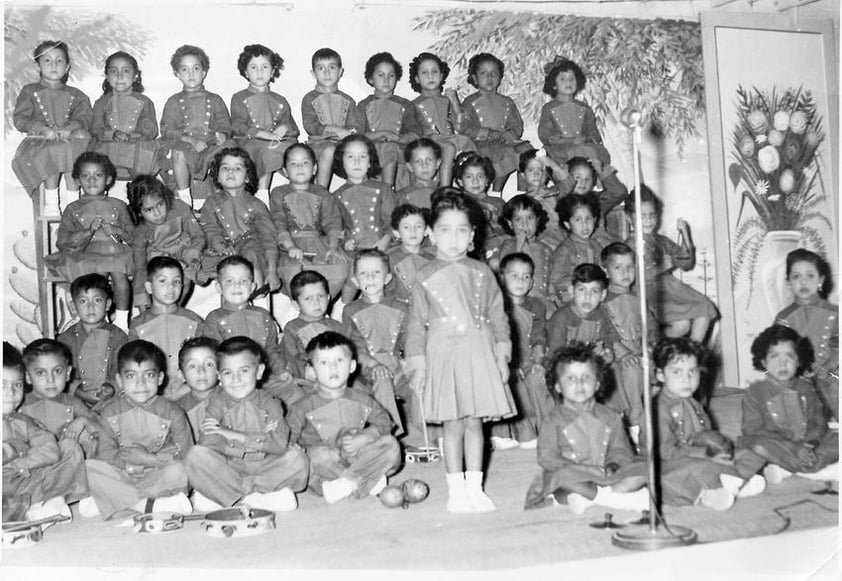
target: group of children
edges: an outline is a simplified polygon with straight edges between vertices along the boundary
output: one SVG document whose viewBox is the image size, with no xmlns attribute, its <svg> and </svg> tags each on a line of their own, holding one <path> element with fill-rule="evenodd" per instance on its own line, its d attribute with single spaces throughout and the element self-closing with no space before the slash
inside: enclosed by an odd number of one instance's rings
<svg viewBox="0 0 842 581">
<path fill-rule="evenodd" d="M 536 448 L 541 472 L 527 493 L 527 508 L 557 501 L 579 513 L 594 503 L 641 509 L 648 503 L 645 474 L 635 448 L 641 445 L 644 381 L 656 383 L 657 434 L 664 502 L 724 508 L 792 472 L 834 477 L 838 455 L 827 421 L 838 409 L 838 310 L 825 300 L 831 275 L 823 259 L 804 249 L 790 255 L 786 274 L 796 300 L 755 343 L 755 364 L 768 378 L 746 392 L 743 432 L 735 452 L 694 398 L 705 361 L 701 345 L 717 312 L 711 301 L 670 274 L 675 268 L 692 269 L 695 258 L 688 225 L 680 219 L 678 244 L 658 233 L 662 201 L 643 185 L 639 209 L 609 164 L 589 107 L 574 98 L 585 82 L 578 66 L 561 57 L 548 66 L 545 90 L 553 99 L 541 114 L 545 156 L 521 140 L 522 122 L 513 101 L 496 93 L 505 67 L 494 55 L 478 54 L 469 62 L 469 78 L 479 91 L 462 102 L 443 86 L 449 67 L 435 55 L 423 52 L 410 64 L 410 82 L 421 95 L 413 103 L 392 94 L 402 68 L 387 52 L 372 56 L 365 72 L 375 94 L 358 105 L 337 87 L 343 71 L 338 53 L 323 48 L 312 56 L 316 89 L 303 98 L 302 119 L 310 141 L 301 144 L 287 101 L 269 90 L 284 61 L 261 44 L 246 46 L 237 64 L 250 87 L 233 97 L 230 117 L 222 99 L 204 89 L 208 58 L 198 47 L 180 46 L 170 64 L 184 87 L 163 109 L 160 141 L 154 141 L 154 109 L 141 93 L 140 72 L 132 56 L 117 52 L 106 61 L 105 95 L 95 106 L 107 128 L 90 144 L 83 95 L 65 85 L 69 54 L 63 42 L 46 42 L 34 54 L 43 79 L 21 92 L 15 122 L 27 135 L 13 163 L 22 182 L 54 189 L 61 174 L 82 193 L 61 212 L 57 253 L 45 258 L 53 272 L 71 282 L 70 295 L 80 321 L 56 337 L 27 345 L 21 357 L 4 345 L 3 519 L 67 512 L 67 503 L 79 501 L 79 514 L 110 517 L 125 511 L 204 511 L 240 503 L 279 511 L 296 509 L 296 493 L 308 488 L 331 503 L 378 493 L 401 464 L 401 449 L 427 442 L 427 423 L 444 456 L 450 512 L 488 512 L 496 507 L 483 490 L 487 430 L 494 448 Z M 642 213 L 646 278 L 636 282 L 634 239 L 623 241 L 605 215 L 624 200 L 626 213 Z M 281 331 L 270 312 L 251 304 L 252 297 L 284 288 L 299 312 Z M 185 307 L 192 284 L 215 280 L 222 306 L 202 318 Z M 208 173 L 215 187 L 196 219 L 189 187 Z M 128 206 L 107 196 L 118 167 L 129 170 Z M 506 202 L 494 194 L 516 168 L 526 189 Z M 654 378 L 642 377 L 644 348 L 653 352 Z M 651 310 L 641 314 L 636 287 L 645 287 Z M 290 183 L 267 191 L 278 168 Z M 412 182 L 394 192 L 403 165 Z M 329 316 L 341 294 L 342 322 Z M 327 191 L 334 173 L 346 182 L 333 192 Z M 647 316 L 649 337 L 641 337 L 642 317 Z M 140 307 L 128 323 L 129 307 Z"/>
</svg>

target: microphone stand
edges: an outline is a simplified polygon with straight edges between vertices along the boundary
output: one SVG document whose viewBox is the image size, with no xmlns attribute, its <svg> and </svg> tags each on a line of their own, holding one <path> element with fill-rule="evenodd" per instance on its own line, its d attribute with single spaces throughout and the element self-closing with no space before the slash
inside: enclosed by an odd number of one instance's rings
<svg viewBox="0 0 842 581">
<path fill-rule="evenodd" d="M 631 524 L 625 529 L 615 532 L 612 536 L 612 544 L 621 548 L 633 550 L 655 550 L 670 547 L 691 545 L 697 541 L 697 534 L 689 528 L 674 526 L 668 528 L 661 518 L 663 528 L 659 529 L 656 492 L 656 479 L 654 449 L 654 436 L 652 410 L 652 397 L 650 381 L 650 362 L 648 344 L 647 299 L 645 289 L 644 243 L 641 213 L 641 189 L 640 146 L 642 138 L 641 113 L 635 109 L 625 109 L 621 115 L 621 120 L 632 132 L 633 160 L 635 187 L 635 235 L 637 270 L 636 276 L 641 318 L 642 367 L 643 381 L 645 460 L 647 464 L 647 481 L 649 497 L 648 523 Z"/>
</svg>

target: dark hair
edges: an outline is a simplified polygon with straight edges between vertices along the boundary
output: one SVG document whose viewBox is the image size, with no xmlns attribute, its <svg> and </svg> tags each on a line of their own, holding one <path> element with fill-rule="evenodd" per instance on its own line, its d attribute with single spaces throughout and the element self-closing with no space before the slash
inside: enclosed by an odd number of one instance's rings
<svg viewBox="0 0 842 581">
<path fill-rule="evenodd" d="M 154 344 L 148 341 L 138 339 L 138 340 L 129 341 L 120 348 L 117 355 L 117 360 L 118 372 L 121 373 L 127 364 L 133 362 L 139 364 L 150 361 L 156 366 L 159 371 L 166 372 L 167 368 L 166 356 L 161 349 Z"/>
<path fill-rule="evenodd" d="M 792 328 L 777 323 L 766 328 L 756 337 L 751 346 L 752 360 L 753 367 L 760 371 L 766 371 L 764 361 L 771 347 L 781 343 L 792 342 L 798 359 L 796 376 L 800 376 L 812 367 L 815 359 L 813 344 L 808 338 L 802 336 Z"/>
<path fill-rule="evenodd" d="M 524 173 L 529 162 L 537 157 L 538 150 L 533 148 L 523 152 L 519 155 L 518 170 L 520 173 Z"/>
<path fill-rule="evenodd" d="M 208 56 L 203 49 L 192 45 L 182 45 L 176 49 L 171 58 L 170 63 L 172 70 L 176 73 L 181 63 L 181 60 L 186 56 L 194 56 L 199 60 L 202 67 L 206 73 L 209 69 L 210 61 Z"/>
<path fill-rule="evenodd" d="M 217 340 L 211 337 L 203 336 L 194 336 L 184 341 L 178 352 L 178 368 L 183 371 L 183 366 L 188 354 L 191 350 L 203 348 L 208 349 L 215 354 L 219 343 Z"/>
<path fill-rule="evenodd" d="M 81 293 L 92 290 L 98 290 L 104 293 L 107 299 L 112 299 L 112 289 L 106 276 L 98 273 L 91 273 L 80 276 L 73 280 L 70 286 L 70 292 L 71 300 L 76 300 Z"/>
<path fill-rule="evenodd" d="M 320 273 L 312 270 L 302 270 L 291 279 L 289 289 L 290 295 L 293 300 L 297 300 L 298 297 L 303 287 L 312 284 L 321 284 L 325 292 L 329 295 L 330 292 L 328 280 Z"/>
<path fill-rule="evenodd" d="M 627 245 L 621 242 L 614 242 L 606 246 L 601 252 L 600 259 L 603 267 L 607 266 L 609 259 L 614 256 L 621 256 L 630 255 L 634 256 L 634 250 Z"/>
<path fill-rule="evenodd" d="M 421 208 L 408 203 L 397 205 L 391 215 L 391 225 L 393 229 L 397 231 L 402 220 L 408 216 L 416 215 L 422 217 L 422 218 L 427 226 L 429 223 L 429 210 L 425 208 Z"/>
<path fill-rule="evenodd" d="M 788 253 L 786 260 L 786 276 L 789 280 L 791 270 L 794 265 L 799 262 L 808 262 L 814 265 L 819 275 L 825 279 L 818 290 L 818 294 L 822 299 L 826 299 L 829 295 L 832 289 L 833 283 L 831 269 L 829 264 L 823 257 L 816 253 L 803 248 L 798 248 Z"/>
<path fill-rule="evenodd" d="M 422 137 L 412 141 L 408 144 L 406 146 L 404 153 L 404 159 L 407 164 L 411 163 L 412 155 L 416 149 L 427 148 L 433 150 L 435 157 L 440 160 L 442 156 L 441 146 L 435 141 L 426 137 Z"/>
<path fill-rule="evenodd" d="M 292 151 L 297 150 L 302 150 L 306 152 L 310 158 L 313 164 L 316 165 L 317 161 L 316 155 L 312 147 L 305 143 L 296 142 L 291 145 L 284 151 L 283 160 L 283 167 L 285 168 Z"/>
<path fill-rule="evenodd" d="M 660 218 L 663 208 L 663 202 L 649 187 L 644 184 L 641 184 L 640 193 L 641 203 L 646 203 L 648 202 L 653 204 L 656 213 Z M 632 190 L 625 199 L 625 203 L 624 208 L 626 213 L 630 215 L 634 215 L 635 209 L 635 191 Z"/>
<path fill-rule="evenodd" d="M 468 65 L 468 80 L 469 84 L 475 87 L 478 87 L 475 76 L 480 65 L 485 62 L 491 62 L 497 66 L 501 80 L 504 75 L 505 67 L 503 61 L 494 55 L 489 53 L 479 53 L 470 58 Z"/>
<path fill-rule="evenodd" d="M 360 261 L 367 258 L 372 258 L 379 259 L 382 263 L 386 270 L 386 272 L 390 272 L 390 260 L 388 255 L 384 252 L 376 248 L 368 248 L 358 251 L 353 260 L 352 273 L 356 274 L 357 267 Z"/>
<path fill-rule="evenodd" d="M 253 280 L 254 278 L 254 265 L 250 260 L 241 255 L 232 255 L 224 258 L 217 264 L 216 269 L 217 277 L 220 277 L 224 269 L 230 266 L 243 266 L 248 270 Z"/>
<path fill-rule="evenodd" d="M 156 274 L 162 270 L 167 269 L 175 269 L 184 277 L 184 270 L 179 261 L 170 256 L 162 255 L 153 258 L 148 261 L 146 269 L 147 270 L 146 277 L 147 281 L 151 281 Z"/>
<path fill-rule="evenodd" d="M 512 226 L 512 221 L 517 212 L 523 210 L 531 210 L 536 218 L 536 235 L 540 234 L 544 231 L 549 220 L 548 215 L 539 202 L 527 194 L 518 194 L 505 203 L 498 220 L 504 231 L 511 236 L 516 235 Z"/>
<path fill-rule="evenodd" d="M 172 191 L 161 181 L 154 176 L 148 175 L 139 175 L 127 184 L 127 196 L 132 217 L 135 224 L 139 224 L 143 221 L 142 212 L 143 201 L 148 197 L 157 197 L 164 201 L 165 206 L 169 210 L 172 208 L 175 197 Z"/>
<path fill-rule="evenodd" d="M 590 160 L 581 156 L 574 156 L 566 161 L 568 172 L 572 172 L 575 168 L 580 167 L 588 169 L 591 173 L 593 181 L 595 182 L 598 176 L 596 169 Z"/>
<path fill-rule="evenodd" d="M 409 69 L 409 78 L 411 89 L 420 94 L 422 89 L 420 84 L 415 79 L 418 74 L 419 67 L 423 61 L 428 60 L 435 61 L 439 67 L 441 74 L 441 82 L 443 86 L 450 72 L 450 68 L 447 63 L 435 54 L 428 52 L 422 52 L 411 61 Z"/>
<path fill-rule="evenodd" d="M 594 395 L 598 397 L 602 395 L 606 385 L 606 374 L 604 361 L 585 344 L 580 342 L 575 342 L 556 351 L 550 359 L 550 363 L 547 369 L 547 387 L 556 401 L 561 401 L 563 397 L 554 387 L 560 382 L 562 374 L 559 370 L 571 363 L 591 363 L 595 369 L 598 387 Z"/>
<path fill-rule="evenodd" d="M 430 226 L 434 226 L 441 215 L 446 211 L 452 210 L 464 212 L 468 218 L 470 224 L 475 230 L 479 224 L 483 224 L 484 219 L 481 208 L 478 205 L 471 197 L 460 190 L 449 186 L 443 186 L 435 190 L 431 197 L 432 206 L 431 211 Z"/>
<path fill-rule="evenodd" d="M 352 359 L 356 360 L 356 349 L 354 344 L 349 338 L 342 334 L 334 331 L 325 331 L 313 337 L 308 343 L 305 350 L 308 361 L 311 360 L 313 353 L 318 350 L 326 350 L 338 347 L 343 347 L 347 349 Z"/>
<path fill-rule="evenodd" d="M 208 172 L 213 181 L 215 187 L 220 190 L 223 189 L 218 179 L 219 167 L 224 157 L 229 156 L 241 159 L 245 165 L 246 173 L 244 188 L 247 192 L 253 194 L 257 191 L 258 185 L 258 176 L 255 163 L 245 149 L 236 146 L 224 148 L 215 154 Z"/>
<path fill-rule="evenodd" d="M 603 268 L 598 265 L 591 263 L 583 263 L 575 267 L 572 274 L 572 285 L 589 283 L 594 282 L 598 282 L 601 286 L 603 290 L 607 289 L 609 285 L 609 280 Z"/>
<path fill-rule="evenodd" d="M 37 63 L 40 58 L 46 53 L 54 49 L 62 51 L 64 55 L 66 63 L 70 65 L 69 47 L 64 41 L 56 40 L 46 40 L 37 45 L 33 52 L 34 61 Z M 69 77 L 69 70 L 61 79 L 62 83 L 66 83 Z"/>
<path fill-rule="evenodd" d="M 105 188 L 107 192 L 114 184 L 116 180 L 117 172 L 115 167 L 107 155 L 91 151 L 85 151 L 77 157 L 73 165 L 71 176 L 78 181 L 83 164 L 95 164 L 100 166 L 106 175 L 106 181 Z"/>
<path fill-rule="evenodd" d="M 544 66 L 545 74 L 545 78 L 543 88 L 543 92 L 553 98 L 557 97 L 556 78 L 561 72 L 572 71 L 576 79 L 576 93 L 580 92 L 584 88 L 586 81 L 585 76 L 581 68 L 574 62 L 568 59 L 557 56 L 553 62 Z"/>
<path fill-rule="evenodd" d="M 247 79 L 246 69 L 248 65 L 253 58 L 263 56 L 269 59 L 272 70 L 272 75 L 270 79 L 270 83 L 274 81 L 280 75 L 280 71 L 284 68 L 284 59 L 277 53 L 262 44 L 252 44 L 244 47 L 238 58 L 237 65 L 238 70 L 241 76 Z"/>
<path fill-rule="evenodd" d="M 127 60 L 136 73 L 131 87 L 132 91 L 139 93 L 143 93 L 144 89 L 142 82 L 142 74 L 139 68 L 137 60 L 129 53 L 122 51 L 117 51 L 106 58 L 104 70 L 106 77 L 108 74 L 109 67 L 113 61 L 119 58 Z M 106 78 L 103 82 L 102 86 L 104 94 L 111 93 L 113 89 Z"/>
<path fill-rule="evenodd" d="M 3 368 L 16 369 L 22 374 L 25 372 L 22 356 L 19 350 L 6 341 L 3 341 Z"/>
<path fill-rule="evenodd" d="M 388 52 L 380 52 L 371 56 L 366 63 L 365 68 L 364 77 L 367 83 L 371 86 L 373 86 L 371 79 L 377 66 L 383 63 L 391 64 L 394 68 L 396 81 L 398 81 L 402 78 L 403 70 L 399 62 Z"/>
<path fill-rule="evenodd" d="M 515 252 L 506 255 L 500 260 L 499 267 L 500 274 L 504 272 L 506 267 L 511 263 L 515 262 L 519 262 L 529 265 L 534 274 L 535 267 L 533 259 L 527 254 L 522 252 Z"/>
<path fill-rule="evenodd" d="M 453 176 L 455 180 L 461 181 L 465 172 L 468 167 L 481 167 L 486 176 L 489 187 L 496 178 L 496 173 L 494 169 L 492 161 L 487 157 L 483 156 L 476 152 L 472 151 L 465 151 L 456 156 L 454 160 L 454 172 Z"/>
<path fill-rule="evenodd" d="M 320 48 L 314 52 L 311 58 L 311 68 L 315 69 L 318 61 L 325 60 L 335 60 L 340 68 L 342 68 L 342 59 L 338 52 L 330 48 Z"/>
<path fill-rule="evenodd" d="M 346 179 L 347 175 L 343 163 L 343 158 L 346 147 L 351 143 L 356 142 L 362 143 L 366 146 L 369 157 L 369 167 L 366 176 L 369 180 L 381 174 L 381 168 L 378 157 L 376 147 L 372 140 L 362 134 L 354 134 L 346 135 L 335 149 L 333 161 L 333 172 L 341 178 Z"/>
<path fill-rule="evenodd" d="M 571 230 L 564 224 L 569 221 L 578 207 L 585 207 L 589 209 L 594 219 L 594 228 L 598 227 L 600 216 L 600 208 L 598 196 L 592 192 L 585 194 L 569 194 L 560 198 L 556 206 L 556 211 L 558 215 L 560 224 L 567 230 Z"/>
<path fill-rule="evenodd" d="M 225 340 L 217 346 L 215 351 L 218 361 L 225 356 L 234 356 L 245 352 L 250 354 L 257 358 L 262 363 L 264 359 L 263 350 L 259 344 L 251 338 L 244 336 L 235 336 Z"/>
<path fill-rule="evenodd" d="M 22 358 L 25 366 L 29 367 L 37 357 L 43 356 L 54 355 L 61 357 L 64 361 L 66 365 L 71 365 L 73 360 L 72 352 L 67 345 L 54 339 L 42 338 L 29 343 L 24 349 L 22 353 Z"/>
<path fill-rule="evenodd" d="M 662 370 L 672 361 L 678 358 L 689 357 L 695 357 L 700 369 L 704 370 L 707 358 L 707 352 L 701 344 L 687 337 L 676 337 L 672 338 L 665 338 L 659 341 L 654 348 L 653 353 L 653 362 L 656 370 Z"/>
</svg>

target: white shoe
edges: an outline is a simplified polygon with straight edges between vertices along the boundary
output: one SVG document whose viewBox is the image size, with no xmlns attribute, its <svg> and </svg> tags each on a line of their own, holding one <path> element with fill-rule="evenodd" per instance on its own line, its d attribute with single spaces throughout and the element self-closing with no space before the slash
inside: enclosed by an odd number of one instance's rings
<svg viewBox="0 0 842 581">
<path fill-rule="evenodd" d="M 698 502 L 704 506 L 711 508 L 718 511 L 723 511 L 728 509 L 734 504 L 735 496 L 726 489 L 721 487 L 722 488 L 710 489 L 705 489 L 699 494 Z"/>
<path fill-rule="evenodd" d="M 468 513 L 473 512 L 472 504 L 468 498 L 465 482 L 464 473 L 458 472 L 456 473 L 447 473 L 446 476 L 448 488 L 448 492 L 447 511 L 451 513 Z"/>
<path fill-rule="evenodd" d="M 835 463 L 829 465 L 814 473 L 805 473 L 799 472 L 795 475 L 808 479 L 822 481 L 834 481 L 839 482 L 840 470 L 840 463 Z"/>
<path fill-rule="evenodd" d="M 524 442 L 520 442 L 519 447 L 522 449 L 536 449 L 537 447 L 537 438 Z"/>
<path fill-rule="evenodd" d="M 746 484 L 745 480 L 737 476 L 726 474 L 720 474 L 719 478 L 723 488 L 727 490 L 736 497 L 741 489 Z M 765 479 L 764 481 L 764 488 L 765 486 Z"/>
<path fill-rule="evenodd" d="M 502 437 L 492 436 L 491 439 L 492 448 L 495 450 L 506 450 L 516 448 L 520 446 L 520 444 L 517 440 L 510 438 L 506 437 Z"/>
<path fill-rule="evenodd" d="M 298 506 L 297 500 L 293 491 L 289 488 L 285 487 L 277 491 L 266 493 L 252 493 L 243 498 L 243 502 L 254 508 L 258 508 L 275 512 L 290 512 L 296 510 Z"/>
<path fill-rule="evenodd" d="M 481 513 L 497 511 L 497 509 L 493 502 L 482 489 L 483 472 L 479 471 L 465 471 L 465 488 L 468 499 L 472 507 L 472 512 Z"/>
<path fill-rule="evenodd" d="M 769 464 L 764 468 L 763 475 L 768 483 L 774 485 L 779 484 L 786 478 L 791 476 L 792 472 L 788 471 L 777 465 Z"/>
<path fill-rule="evenodd" d="M 46 199 L 43 208 L 43 217 L 48 218 L 54 219 L 60 217 L 61 213 L 57 200 L 53 199 Z"/>
<path fill-rule="evenodd" d="M 100 516 L 100 512 L 93 498 L 89 496 L 83 499 L 79 502 L 78 508 L 80 516 L 87 518 L 92 518 Z"/>
<path fill-rule="evenodd" d="M 745 498 L 761 494 L 766 490 L 766 479 L 761 475 L 755 474 L 742 486 L 736 496 L 739 498 Z"/>
<path fill-rule="evenodd" d="M 174 513 L 186 515 L 193 512 L 193 507 L 185 493 L 179 493 L 168 497 L 163 497 L 155 499 L 153 505 L 153 512 L 159 512 Z"/>
<path fill-rule="evenodd" d="M 649 507 L 649 498 L 648 489 L 645 487 L 633 492 L 614 492 L 608 487 L 597 486 L 597 494 L 593 501 L 594 504 L 622 510 L 632 510 L 640 512 Z"/>
<path fill-rule="evenodd" d="M 352 495 L 357 488 L 357 483 L 345 478 L 341 477 L 334 480 L 323 482 L 322 487 L 323 497 L 328 504 L 334 504 L 346 499 Z"/>
<path fill-rule="evenodd" d="M 370 496 L 376 496 L 388 485 L 387 478 L 384 474 L 375 484 L 371 489 L 369 493 Z"/>
<path fill-rule="evenodd" d="M 44 501 L 33 504 L 27 512 L 26 515 L 27 520 L 32 521 L 39 520 L 56 516 L 66 516 L 72 518 L 72 514 L 69 507 L 62 496 L 57 496 Z"/>
<path fill-rule="evenodd" d="M 206 513 L 223 508 L 223 506 L 205 496 L 195 489 L 191 498 L 191 503 L 195 512 L 200 513 Z"/>
<path fill-rule="evenodd" d="M 595 505 L 594 500 L 590 500 L 577 493 L 570 493 L 567 499 L 568 505 L 573 513 L 579 515 L 583 514 L 588 508 Z"/>
</svg>

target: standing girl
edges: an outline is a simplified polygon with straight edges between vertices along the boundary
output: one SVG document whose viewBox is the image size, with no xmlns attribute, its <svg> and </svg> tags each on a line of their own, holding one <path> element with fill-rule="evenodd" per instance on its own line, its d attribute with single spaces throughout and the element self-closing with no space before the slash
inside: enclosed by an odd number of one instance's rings
<svg viewBox="0 0 842 581">
<path fill-rule="evenodd" d="M 644 259 L 646 292 L 667 337 L 681 337 L 688 334 L 693 341 L 704 343 L 710 323 L 718 314 L 716 308 L 708 298 L 670 274 L 677 267 L 689 272 L 695 265 L 695 253 L 688 225 L 683 219 L 678 219 L 678 229 L 684 244 L 678 244 L 666 237 L 657 233 L 664 204 L 647 186 L 641 185 L 641 216 L 644 238 Z M 635 210 L 635 195 L 631 193 L 625 203 L 625 211 L 633 218 Z M 635 249 L 636 241 L 633 234 L 625 242 L 630 248 Z"/>
<path fill-rule="evenodd" d="M 414 389 L 420 392 L 427 422 L 444 422 L 444 452 L 449 494 L 447 508 L 448 512 L 484 512 L 496 510 L 494 504 L 482 490 L 484 437 L 483 419 L 507 417 L 516 413 L 512 397 L 507 385 L 512 347 L 502 293 L 491 270 L 484 264 L 466 257 L 477 226 L 478 211 L 471 199 L 450 188 L 442 188 L 435 193 L 431 217 L 432 231 L 430 237 L 436 249 L 436 258 L 418 269 L 418 283 L 412 286 L 405 354 Z"/>
<path fill-rule="evenodd" d="M 254 268 L 254 281 L 258 290 L 267 285 L 270 291 L 278 290 L 281 284 L 277 273 L 278 255 L 277 233 L 266 205 L 254 197 L 258 181 L 256 167 L 246 151 L 238 147 L 225 147 L 215 155 L 209 172 L 218 190 L 208 198 L 202 207 L 200 220 L 207 236 L 207 252 L 202 262 L 201 283 L 215 277 L 217 264 L 226 256 L 241 255 L 250 261 Z"/>
<path fill-rule="evenodd" d="M 116 310 L 114 324 L 124 330 L 128 331 L 128 311 L 130 307 L 132 291 L 128 275 L 134 272 L 131 246 L 134 227 L 126 204 L 107 195 L 116 178 L 116 170 L 107 156 L 93 152 L 85 152 L 77 158 L 72 170 L 72 177 L 80 183 L 82 194 L 79 199 L 67 206 L 59 224 L 56 242 L 59 252 L 50 255 L 44 259 L 52 275 L 71 281 L 84 274 L 97 273 L 110 276 Z"/>
<path fill-rule="evenodd" d="M 815 253 L 805 249 L 797 249 L 787 254 L 786 275 L 795 301 L 776 316 L 776 323 L 790 327 L 810 340 L 814 349 L 815 359 L 812 370 L 817 388 L 832 416 L 838 420 L 839 415 L 838 380 L 839 357 L 838 350 L 839 327 L 838 307 L 827 301 L 832 285 L 830 267 L 824 259 Z"/>
<path fill-rule="evenodd" d="M 96 151 L 108 156 L 117 168 L 126 168 L 132 177 L 141 174 L 156 174 L 158 170 L 158 126 L 154 105 L 150 99 L 143 94 L 144 88 L 136 59 L 126 52 L 118 51 L 108 57 L 105 64 L 105 80 L 103 84 L 103 95 L 94 103 L 92 132 L 97 142 Z"/>
<path fill-rule="evenodd" d="M 40 81 L 24 85 L 17 98 L 13 115 L 14 127 L 27 135 L 16 150 L 12 163 L 13 170 L 27 192 L 34 197 L 39 184 L 44 183 L 46 191 L 44 212 L 48 215 L 58 215 L 58 186 L 61 175 L 65 174 L 64 206 L 78 198 L 78 185 L 73 178 L 66 175 L 74 166 L 75 161 L 87 148 L 91 138 L 89 131 L 92 119 L 92 109 L 88 97 L 78 89 L 66 85 L 70 69 L 70 61 L 67 43 L 51 40 L 42 42 L 35 48 L 34 59 L 39 69 Z"/>
<path fill-rule="evenodd" d="M 290 106 L 284 97 L 270 90 L 270 84 L 279 77 L 285 61 L 275 52 L 262 44 L 246 45 L 240 54 L 237 63 L 240 74 L 249 81 L 248 87 L 234 94 L 231 99 L 231 123 L 232 135 L 239 145 L 248 152 L 255 163 L 259 179 L 256 197 L 268 205 L 269 189 L 273 172 L 281 169 L 285 150 L 297 141 L 299 130 L 292 116 Z"/>
<path fill-rule="evenodd" d="M 479 53 L 470 59 L 468 67 L 468 82 L 479 90 L 466 98 L 462 105 L 463 113 L 463 133 L 473 139 L 479 153 L 491 159 L 497 178 L 493 181 L 492 192 L 501 193 L 509 175 L 518 169 L 519 154 L 532 148 L 529 142 L 521 139 L 523 131 L 523 122 L 517 106 L 510 97 L 498 94 L 498 90 L 504 73 L 504 64 L 500 59 L 490 53 Z"/>
<path fill-rule="evenodd" d="M 129 205 L 136 228 L 133 237 L 134 267 L 134 307 L 145 307 L 150 304 L 144 285 L 147 280 L 146 264 L 156 256 L 168 256 L 180 261 L 184 274 L 181 302 L 182 306 L 186 304 L 199 271 L 202 254 L 207 242 L 205 233 L 195 217 L 191 208 L 185 202 L 176 199 L 172 191 L 153 175 L 139 175 L 126 186 Z"/>
<path fill-rule="evenodd" d="M 423 52 L 413 59 L 410 65 L 410 84 L 412 89 L 421 95 L 412 102 L 416 108 L 418 120 L 421 125 L 424 138 L 428 137 L 439 143 L 442 149 L 442 162 L 440 168 L 440 185 L 449 186 L 452 180 L 454 160 L 458 152 L 476 150 L 472 140 L 466 136 L 457 134 L 461 127 L 462 113 L 458 97 L 454 89 L 443 90 L 444 83 L 450 71 L 449 65 L 433 53 Z"/>
<path fill-rule="evenodd" d="M 488 190 L 496 175 L 491 160 L 475 152 L 471 151 L 460 154 L 455 161 L 455 176 L 456 184 L 476 202 L 482 211 L 484 218 L 484 223 L 480 229 L 476 244 L 478 248 L 486 250 L 486 258 L 491 258 L 496 254 L 503 231 L 499 221 L 504 204 L 501 198 L 488 196 Z"/>
</svg>

